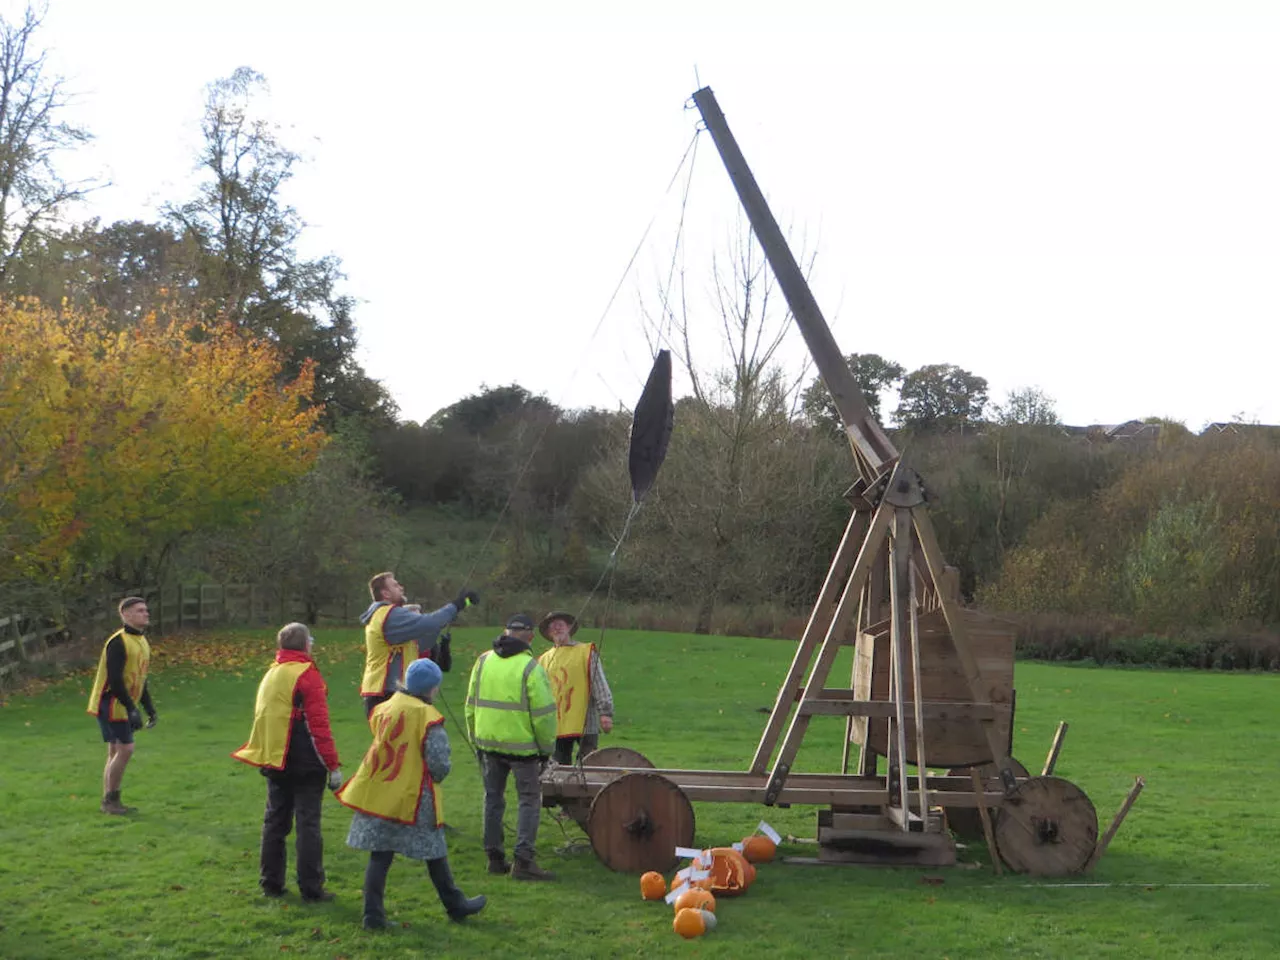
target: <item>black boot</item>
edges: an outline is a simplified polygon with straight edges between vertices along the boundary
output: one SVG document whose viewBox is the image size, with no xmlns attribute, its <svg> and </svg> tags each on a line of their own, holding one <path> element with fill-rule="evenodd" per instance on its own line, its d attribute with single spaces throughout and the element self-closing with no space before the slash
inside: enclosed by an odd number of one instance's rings
<svg viewBox="0 0 1280 960">
<path fill-rule="evenodd" d="M 469 916 L 480 912 L 486 904 L 486 897 L 482 895 L 468 899 L 453 881 L 447 856 L 427 861 L 428 872 L 439 897 L 451 920 L 460 922 Z"/>
<path fill-rule="evenodd" d="M 366 869 L 363 890 L 364 901 L 363 916 L 363 928 L 368 929 L 378 929 L 388 926 L 384 906 L 384 894 L 387 877 L 394 855 L 391 851 L 371 852 Z"/>
<path fill-rule="evenodd" d="M 555 874 L 540 867 L 533 858 L 525 858 L 517 855 L 511 873 L 512 879 L 530 881 L 547 881 L 555 879 Z"/>
<path fill-rule="evenodd" d="M 511 863 L 506 860 L 504 851 L 500 850 L 486 850 L 489 862 L 488 869 L 488 873 L 496 875 L 505 875 L 509 873 L 511 869 Z"/>
</svg>

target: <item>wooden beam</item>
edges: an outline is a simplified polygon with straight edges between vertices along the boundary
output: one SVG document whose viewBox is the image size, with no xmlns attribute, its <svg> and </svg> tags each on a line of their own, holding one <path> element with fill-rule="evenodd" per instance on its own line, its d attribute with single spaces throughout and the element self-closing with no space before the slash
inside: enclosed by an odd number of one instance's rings
<svg viewBox="0 0 1280 960">
<path fill-rule="evenodd" d="M 999 853 L 996 846 L 992 825 L 988 809 L 984 799 L 985 792 L 977 768 L 970 768 L 971 780 L 984 835 L 997 877 L 1002 874 L 1002 867 Z"/>
<path fill-rule="evenodd" d="M 801 706 L 792 717 L 783 743 L 770 774 L 769 791 L 769 804 L 778 795 L 797 754 L 808 726 L 809 716 L 803 709 L 809 689 L 821 689 L 829 673 L 840 648 L 837 636 L 847 625 L 856 608 L 857 599 L 867 578 L 874 558 L 883 552 L 886 534 L 893 516 L 893 508 L 883 503 L 872 520 L 831 621 L 809 678 Z"/>
<path fill-rule="evenodd" d="M 937 595 L 974 702 L 986 701 L 989 697 L 989 691 L 984 684 L 980 670 L 970 650 L 957 602 L 940 591 Z M 928 570 L 935 584 L 941 583 L 945 572 L 945 564 L 927 508 L 922 505 L 912 510 L 912 520 Z M 1007 789 L 1012 789 L 1014 777 L 1007 763 L 1006 745 L 1001 742 L 994 723 L 982 720 L 981 727 L 993 760 L 999 768 Z"/>
<path fill-rule="evenodd" d="M 1084 872 L 1090 872 L 1104 853 L 1136 800 L 1145 786 L 1145 780 L 1141 777 L 1136 777 L 1135 782 L 1104 835 L 1099 840 L 1089 860 L 1085 865 Z"/>
<path fill-rule="evenodd" d="M 856 699 L 852 691 L 823 689 L 820 694 L 807 698 L 801 709 L 812 715 L 825 715 L 859 717 L 882 719 L 895 716 L 897 707 L 892 701 Z M 988 703 L 960 703 L 945 701 L 924 701 L 919 704 L 925 720 L 981 720 L 994 718 L 999 705 Z"/>
<path fill-rule="evenodd" d="M 1040 776 L 1049 776 L 1053 773 L 1069 724 L 1065 721 L 1060 721 Z"/>
<path fill-rule="evenodd" d="M 693 99 L 716 146 L 749 220 L 824 382 L 832 396 L 864 476 L 870 479 L 898 457 L 898 453 L 873 415 L 858 384 L 854 378 L 782 233 L 733 136 L 711 89 L 706 86 L 693 94 Z"/>
<path fill-rule="evenodd" d="M 917 603 L 915 577 L 908 572 L 910 583 L 908 599 L 910 622 L 910 641 L 913 687 L 913 701 L 916 748 L 915 758 L 917 770 L 918 789 L 918 807 L 927 814 L 929 803 L 926 781 L 927 773 L 927 762 L 924 735 L 923 697 L 920 666 L 920 645 L 917 615 Z M 906 521 L 906 530 L 909 542 L 911 537 L 910 517 Z"/>
<path fill-rule="evenodd" d="M 820 638 L 828 633 L 835 611 L 835 605 L 849 567 L 865 539 L 868 521 L 865 516 L 855 513 L 850 518 L 794 656 L 789 670 L 781 686 L 749 768 L 752 773 L 764 773 L 767 767 Z"/>
<path fill-rule="evenodd" d="M 910 575 L 910 556 L 911 528 L 910 509 L 895 507 L 893 531 L 890 543 L 890 592 L 892 612 L 890 626 L 890 697 L 895 707 L 889 744 L 891 779 L 896 775 L 897 801 L 901 809 L 908 810 L 906 767 L 904 672 L 905 668 L 904 629 L 908 629 L 907 617 L 907 580 Z M 909 824 L 905 819 L 901 826 L 904 831 L 909 829 Z"/>
</svg>

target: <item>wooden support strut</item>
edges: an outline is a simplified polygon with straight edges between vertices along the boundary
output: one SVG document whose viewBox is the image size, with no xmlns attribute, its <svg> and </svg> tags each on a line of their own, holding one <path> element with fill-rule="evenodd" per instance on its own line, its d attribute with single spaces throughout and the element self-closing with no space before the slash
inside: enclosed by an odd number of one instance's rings
<svg viewBox="0 0 1280 960">
<path fill-rule="evenodd" d="M 766 795 L 766 804 L 772 804 L 781 790 L 806 732 L 810 715 L 805 708 L 807 703 L 823 686 L 842 645 L 839 636 L 856 610 L 861 591 L 876 557 L 882 553 L 886 535 L 894 513 L 892 506 L 882 502 L 873 518 L 827 630 L 798 709 L 793 716 L 771 773 Z"/>
</svg>

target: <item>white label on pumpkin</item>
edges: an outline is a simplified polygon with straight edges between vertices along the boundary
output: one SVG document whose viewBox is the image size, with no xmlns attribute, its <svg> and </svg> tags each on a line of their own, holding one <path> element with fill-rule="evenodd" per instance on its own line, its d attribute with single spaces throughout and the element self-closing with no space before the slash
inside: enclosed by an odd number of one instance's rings
<svg viewBox="0 0 1280 960">
<path fill-rule="evenodd" d="M 732 844 L 732 849 L 738 852 L 742 852 L 743 848 L 742 842 L 736 842 Z"/>
<path fill-rule="evenodd" d="M 757 830 L 765 834 L 775 845 L 780 843 L 781 837 L 769 824 L 762 820 L 758 825 Z"/>
<path fill-rule="evenodd" d="M 669 893 L 664 899 L 667 904 L 673 904 L 674 902 L 679 896 L 690 888 L 687 883 L 682 883 Z"/>
<path fill-rule="evenodd" d="M 709 878 L 711 874 L 709 869 L 694 869 L 689 872 L 688 879 L 691 883 Z"/>
<path fill-rule="evenodd" d="M 678 845 L 675 849 L 675 856 L 679 858 L 697 858 L 701 856 L 702 852 L 700 849 L 680 847 Z"/>
</svg>

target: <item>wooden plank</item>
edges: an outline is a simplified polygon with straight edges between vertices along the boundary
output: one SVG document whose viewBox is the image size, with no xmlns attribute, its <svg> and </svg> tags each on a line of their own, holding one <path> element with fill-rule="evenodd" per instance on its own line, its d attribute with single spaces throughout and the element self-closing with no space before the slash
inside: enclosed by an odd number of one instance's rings
<svg viewBox="0 0 1280 960">
<path fill-rule="evenodd" d="M 1060 721 L 1044 764 L 1041 775 L 1046 776 L 1052 775 L 1068 728 L 1068 721 Z"/>
<path fill-rule="evenodd" d="M 927 772 L 927 758 L 924 735 L 924 714 L 922 708 L 923 697 L 920 670 L 920 652 L 915 578 L 912 576 L 908 595 L 910 623 L 910 659 L 913 683 L 912 691 L 915 747 L 914 759 L 917 766 L 917 808 L 926 812 L 930 809 L 926 782 Z"/>
<path fill-rule="evenodd" d="M 994 835 L 987 805 L 982 799 L 985 791 L 977 768 L 972 768 L 970 772 L 973 790 L 985 838 L 995 872 L 997 876 L 1002 875 L 1002 867 L 1000 861 L 1000 856 L 996 846 Z"/>
<path fill-rule="evenodd" d="M 882 719 L 894 716 L 896 708 L 895 704 L 886 700 L 864 700 L 851 696 L 827 696 L 824 690 L 824 695 L 807 699 L 800 709 L 809 714 L 876 718 Z M 918 705 L 925 719 L 938 720 L 965 720 L 970 721 L 995 717 L 1001 705 L 989 703 L 960 703 L 941 701 L 924 701 Z M 915 721 L 909 718 L 906 722 L 909 729 L 914 729 Z M 851 691 L 836 691 L 840 693 L 851 693 Z"/>
<path fill-rule="evenodd" d="M 761 773 L 765 772 L 807 669 L 821 638 L 828 633 L 836 610 L 835 603 L 849 567 L 865 536 L 866 519 L 856 513 L 851 516 L 812 611 L 788 672 L 781 686 L 749 768 L 753 772 Z"/>
<path fill-rule="evenodd" d="M 956 602 L 939 592 L 940 603 L 951 633 L 951 638 L 968 684 L 972 701 L 985 700 L 983 675 L 971 652 L 963 621 Z M 912 511 L 912 517 L 928 570 L 935 583 L 943 582 L 946 566 L 926 507 L 922 506 Z M 993 758 L 1003 770 L 1007 756 L 1004 741 L 993 722 L 983 721 L 979 723 Z"/>
<path fill-rule="evenodd" d="M 1084 868 L 1084 872 L 1090 872 L 1104 853 L 1139 795 L 1145 787 L 1144 777 L 1135 777 L 1135 782 L 1105 833 L 1099 840 L 1092 855 Z"/>
<path fill-rule="evenodd" d="M 889 546 L 891 619 L 890 696 L 895 708 L 889 745 L 890 777 L 896 779 L 898 807 L 904 810 L 908 808 L 908 790 L 904 767 L 908 756 L 906 746 L 904 673 L 906 669 L 903 631 L 907 628 L 907 605 L 906 580 L 909 576 L 911 519 L 909 509 L 895 507 L 893 528 Z M 904 817 L 900 825 L 903 832 L 911 829 L 908 819 Z"/>
</svg>

